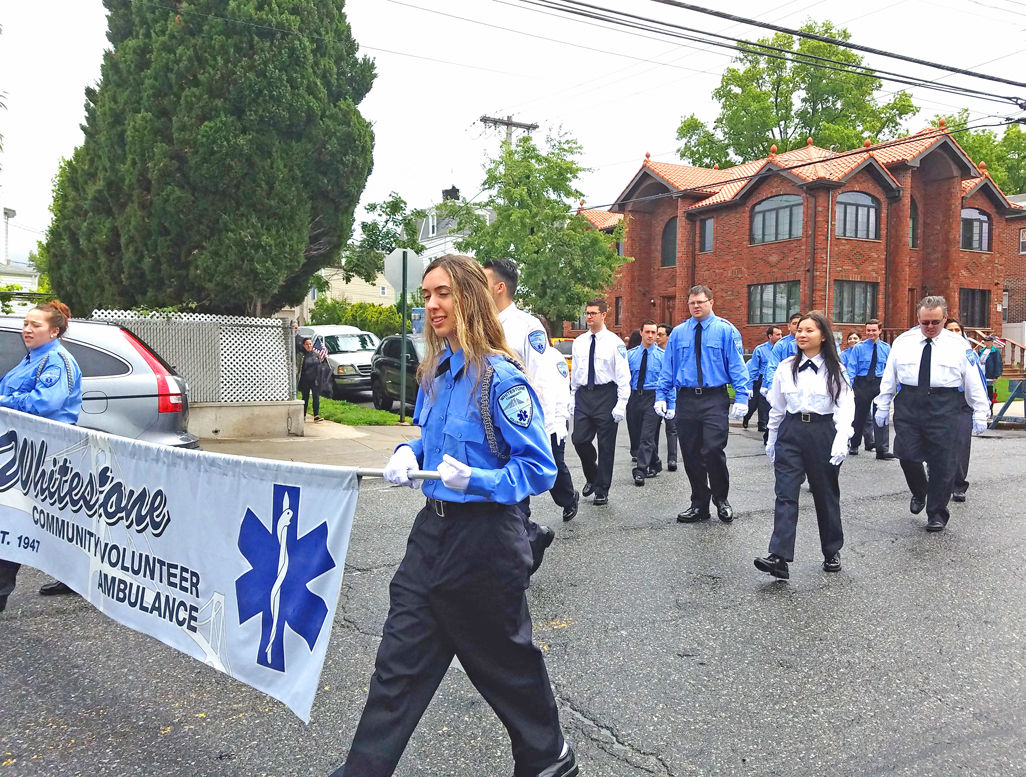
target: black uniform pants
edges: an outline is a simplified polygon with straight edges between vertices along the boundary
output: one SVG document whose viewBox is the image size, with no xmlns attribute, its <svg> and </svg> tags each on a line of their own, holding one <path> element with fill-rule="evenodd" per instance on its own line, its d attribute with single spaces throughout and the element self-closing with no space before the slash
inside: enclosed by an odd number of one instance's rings
<svg viewBox="0 0 1026 777">
<path fill-rule="evenodd" d="M 864 376 L 853 379 L 853 391 L 855 398 L 855 414 L 853 426 L 854 434 L 849 443 L 849 448 L 858 448 L 860 439 L 864 434 L 864 430 L 867 422 L 873 425 L 873 442 L 877 453 L 887 453 L 890 449 L 890 437 L 889 426 L 885 424 L 881 426 L 875 424 L 875 407 L 874 400 L 879 394 L 881 379 L 877 377 Z"/>
<path fill-rule="evenodd" d="M 575 393 L 574 426 L 571 440 L 581 460 L 585 480 L 593 484 L 595 496 L 607 496 L 611 484 L 617 431 L 617 423 L 613 421 L 611 413 L 618 397 L 616 383 L 608 383 L 589 389 L 580 386 Z M 597 435 L 597 453 L 593 442 Z"/>
<path fill-rule="evenodd" d="M 960 410 L 956 426 L 956 445 L 955 464 L 952 488 L 952 493 L 964 493 L 968 490 L 969 484 L 967 477 L 971 451 L 973 410 L 967 403 Z"/>
<path fill-rule="evenodd" d="M 518 509 L 485 503 L 450 517 L 441 517 L 429 508 L 422 509 L 415 520 L 405 555 L 390 585 L 390 606 L 365 707 L 344 767 L 343 777 L 390 777 L 411 735 L 455 656 L 476 688 L 500 718 L 510 735 L 516 777 L 535 775 L 557 760 L 564 744 L 542 652 L 532 643 L 532 624 L 525 593 L 532 560 Z"/>
<path fill-rule="evenodd" d="M 895 398 L 895 410 L 893 421 L 895 432 L 894 454 L 898 457 L 912 496 L 926 500 L 927 518 L 937 519 L 946 524 L 949 517 L 948 507 L 954 474 L 957 443 L 956 426 L 965 400 L 962 392 L 954 388 L 936 388 L 921 390 L 914 386 L 903 385 Z M 929 469 L 929 476 L 924 467 L 924 461 Z"/>
<path fill-rule="evenodd" d="M 659 425 L 660 418 L 656 413 L 654 408 L 655 396 L 655 389 L 637 391 L 632 394 L 632 400 L 637 396 L 637 407 L 635 421 L 638 427 L 637 460 L 636 465 L 633 471 L 636 476 L 639 472 L 643 478 L 649 471 L 656 471 L 661 470 L 661 464 L 658 459 Z"/>
<path fill-rule="evenodd" d="M 660 418 L 660 421 L 665 424 L 665 432 L 667 451 L 667 463 L 672 466 L 676 466 L 678 457 L 678 446 L 677 423 L 675 418 L 667 420 Z"/>
<path fill-rule="evenodd" d="M 308 412 L 310 398 L 312 393 L 313 407 L 314 416 L 319 416 L 319 410 L 320 394 L 316 387 L 300 387 L 300 391 L 304 402 L 304 415 Z"/>
<path fill-rule="evenodd" d="M 550 434 L 550 440 L 553 456 L 557 469 L 556 481 L 550 491 L 553 501 L 559 506 L 565 508 L 573 505 L 575 492 L 571 474 L 565 462 L 565 439 L 559 443 L 555 434 Z"/>
<path fill-rule="evenodd" d="M 777 435 L 774 464 L 775 487 L 774 527 L 768 551 L 788 561 L 793 561 L 801 484 L 807 476 L 814 501 L 823 555 L 827 559 L 842 548 L 844 539 L 841 522 L 838 475 L 840 467 L 829 463 L 835 432 L 832 416 L 810 416 L 810 422 L 803 422 L 800 415 L 788 414 L 782 419 Z"/>
<path fill-rule="evenodd" d="M 711 497 L 717 503 L 727 500 L 729 488 L 729 474 L 727 468 L 725 452 L 728 436 L 728 415 L 730 400 L 725 386 L 714 389 L 705 389 L 702 394 L 696 394 L 693 389 L 683 388 L 678 389 L 675 417 L 683 463 L 691 485 L 691 505 L 707 511 Z"/>
<path fill-rule="evenodd" d="M 638 390 L 632 390 L 627 405 L 625 413 L 625 421 L 627 426 L 630 444 L 630 452 L 632 457 L 637 457 L 638 451 L 638 444 L 641 432 L 642 420 L 644 409 L 641 397 L 642 392 Z"/>
<path fill-rule="evenodd" d="M 753 414 L 758 413 L 757 420 L 757 427 L 760 431 L 764 431 L 768 423 L 769 409 L 769 404 L 767 399 L 761 394 L 762 378 L 760 377 L 755 380 L 752 385 L 749 401 L 749 409 L 743 420 L 743 424 L 746 429 Z"/>
<path fill-rule="evenodd" d="M 5 560 L 0 560 L 0 596 L 9 595 L 14 591 L 16 581 L 16 577 L 21 565 L 17 563 Z"/>
</svg>

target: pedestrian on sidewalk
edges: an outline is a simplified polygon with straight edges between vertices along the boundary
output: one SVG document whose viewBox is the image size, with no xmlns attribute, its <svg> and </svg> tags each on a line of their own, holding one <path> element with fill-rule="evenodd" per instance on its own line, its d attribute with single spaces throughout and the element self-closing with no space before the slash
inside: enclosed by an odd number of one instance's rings
<svg viewBox="0 0 1026 777">
<path fill-rule="evenodd" d="M 314 421 L 318 422 L 322 420 L 319 414 L 321 377 L 321 365 L 325 358 L 322 353 L 314 349 L 314 344 L 312 338 L 305 338 L 303 342 L 303 351 L 298 384 L 304 403 L 304 414 L 309 413 L 310 398 L 312 393 Z"/>
</svg>

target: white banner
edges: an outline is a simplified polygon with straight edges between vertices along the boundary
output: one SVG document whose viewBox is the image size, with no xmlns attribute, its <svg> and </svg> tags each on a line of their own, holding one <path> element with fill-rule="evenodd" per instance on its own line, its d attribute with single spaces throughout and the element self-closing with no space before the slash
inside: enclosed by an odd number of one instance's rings
<svg viewBox="0 0 1026 777">
<path fill-rule="evenodd" d="M 308 721 L 333 622 L 358 493 L 356 469 L 263 460 L 163 447 L 87 430 L 0 408 L 0 558 L 36 567 L 69 585 L 100 611 L 284 702 L 304 721 Z"/>
</svg>

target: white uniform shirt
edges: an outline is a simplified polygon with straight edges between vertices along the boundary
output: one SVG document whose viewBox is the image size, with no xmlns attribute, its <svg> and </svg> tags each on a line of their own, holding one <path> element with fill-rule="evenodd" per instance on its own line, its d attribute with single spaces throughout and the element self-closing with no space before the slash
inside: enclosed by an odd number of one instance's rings
<svg viewBox="0 0 1026 777">
<path fill-rule="evenodd" d="M 497 314 L 499 321 L 503 328 L 507 344 L 524 367 L 533 387 L 538 391 L 539 387 L 536 377 L 543 363 L 542 356 L 550 344 L 541 323 L 532 315 L 511 304 Z"/>
<path fill-rule="evenodd" d="M 625 407 L 630 395 L 630 371 L 626 357 L 626 347 L 621 338 L 604 327 L 595 336 L 595 378 L 593 383 L 597 386 L 614 382 L 617 386 L 617 402 Z M 589 353 L 593 335 L 588 331 L 574 339 L 572 350 L 572 362 L 571 393 L 574 398 L 578 389 L 588 385 Z"/>
<path fill-rule="evenodd" d="M 973 409 L 973 419 L 979 421 L 986 421 L 990 408 L 987 393 L 979 378 L 979 371 L 974 353 L 964 338 L 947 330 L 941 330 L 931 345 L 930 387 L 962 389 L 965 399 Z M 900 335 L 894 340 L 881 381 L 880 393 L 875 402 L 879 410 L 888 409 L 894 395 L 901 384 L 918 386 L 920 362 L 926 339 L 917 327 Z"/>
<path fill-rule="evenodd" d="M 784 359 L 779 364 L 767 399 L 770 404 L 767 444 L 774 444 L 781 421 L 786 413 L 813 413 L 823 415 L 834 415 L 835 444 L 842 440 L 847 450 L 847 441 L 852 436 L 855 411 L 854 394 L 842 369 L 842 377 L 839 396 L 835 403 L 828 386 L 826 365 L 822 354 L 818 354 L 811 360 L 817 367 L 816 373 L 807 368 L 798 372 L 796 381 L 792 374 L 792 365 L 795 359 L 800 359 L 799 366 L 808 359 L 802 352 Z"/>
<path fill-rule="evenodd" d="M 564 357 L 558 350 L 550 346 L 537 360 L 540 367 L 534 386 L 542 408 L 545 420 L 546 432 L 551 435 L 556 434 L 558 439 L 564 439 L 568 431 L 570 391 L 569 371 Z"/>
</svg>

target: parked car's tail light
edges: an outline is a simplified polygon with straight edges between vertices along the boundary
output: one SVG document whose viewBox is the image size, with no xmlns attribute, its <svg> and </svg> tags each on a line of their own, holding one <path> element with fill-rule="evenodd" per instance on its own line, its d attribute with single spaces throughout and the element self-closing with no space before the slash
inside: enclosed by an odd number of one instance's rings
<svg viewBox="0 0 1026 777">
<path fill-rule="evenodd" d="M 182 412 L 183 401 L 181 392 L 174 378 L 157 358 L 136 338 L 128 331 L 122 330 L 123 334 L 146 362 L 156 376 L 157 384 L 158 413 Z"/>
</svg>

